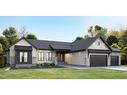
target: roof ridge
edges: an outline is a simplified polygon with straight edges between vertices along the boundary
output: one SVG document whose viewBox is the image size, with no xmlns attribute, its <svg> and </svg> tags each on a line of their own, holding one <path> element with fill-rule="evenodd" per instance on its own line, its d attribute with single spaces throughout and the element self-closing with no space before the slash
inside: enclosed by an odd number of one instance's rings
<svg viewBox="0 0 127 95">
<path fill-rule="evenodd" d="M 29 40 L 36 41 L 40 41 L 51 42 L 56 42 L 67 43 L 73 43 L 71 42 L 70 42 L 58 41 L 46 40 L 39 40 L 27 39 Z"/>
</svg>

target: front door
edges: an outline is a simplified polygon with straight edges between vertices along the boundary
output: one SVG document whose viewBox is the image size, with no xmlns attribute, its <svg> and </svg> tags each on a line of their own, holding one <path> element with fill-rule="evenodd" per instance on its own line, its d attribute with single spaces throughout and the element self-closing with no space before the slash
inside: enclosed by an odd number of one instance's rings
<svg viewBox="0 0 127 95">
<path fill-rule="evenodd" d="M 64 53 L 57 53 L 57 61 L 60 62 L 64 62 Z"/>
</svg>

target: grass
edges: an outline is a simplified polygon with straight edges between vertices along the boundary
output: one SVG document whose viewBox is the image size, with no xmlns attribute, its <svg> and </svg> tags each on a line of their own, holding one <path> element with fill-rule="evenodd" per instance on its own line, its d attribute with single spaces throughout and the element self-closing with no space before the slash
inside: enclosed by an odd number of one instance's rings
<svg viewBox="0 0 127 95">
<path fill-rule="evenodd" d="M 127 72 L 122 71 L 118 71 L 105 69 L 75 69 L 61 68 L 57 68 L 41 69 L 21 69 L 6 71 L 5 68 L 4 69 L 0 69 L 0 79 L 127 79 Z"/>
</svg>

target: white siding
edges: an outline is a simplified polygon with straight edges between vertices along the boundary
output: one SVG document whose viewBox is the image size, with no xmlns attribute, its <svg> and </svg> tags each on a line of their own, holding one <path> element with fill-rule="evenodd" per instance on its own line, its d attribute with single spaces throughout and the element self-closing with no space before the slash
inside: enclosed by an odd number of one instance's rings
<svg viewBox="0 0 127 95">
<path fill-rule="evenodd" d="M 17 43 L 14 45 L 23 46 L 31 46 L 31 44 L 30 44 L 24 39 L 21 40 Z"/>
<path fill-rule="evenodd" d="M 99 37 L 88 49 L 96 49 L 105 50 L 109 50 L 109 49 L 105 44 Z M 100 42 L 100 45 L 98 45 L 98 42 Z"/>
<path fill-rule="evenodd" d="M 78 52 L 65 54 L 65 61 L 69 64 L 82 65 L 86 65 L 86 52 L 84 51 L 80 51 L 82 52 Z"/>
<path fill-rule="evenodd" d="M 21 40 L 14 45 L 10 47 L 10 64 L 14 64 L 15 62 L 15 50 L 14 49 L 15 45 L 22 46 L 31 46 L 31 44 L 30 44 L 25 40 L 23 39 Z M 36 59 L 37 55 L 37 51 L 33 46 L 32 49 L 32 62 L 33 64 L 37 63 L 37 57 Z"/>
</svg>

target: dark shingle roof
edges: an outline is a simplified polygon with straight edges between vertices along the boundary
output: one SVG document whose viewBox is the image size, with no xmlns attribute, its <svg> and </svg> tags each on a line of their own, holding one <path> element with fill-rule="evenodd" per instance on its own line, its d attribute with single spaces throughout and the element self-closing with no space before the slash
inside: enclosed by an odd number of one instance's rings
<svg viewBox="0 0 127 95">
<path fill-rule="evenodd" d="M 114 48 L 112 48 L 112 51 L 116 52 L 120 52 L 120 49 Z"/>
<path fill-rule="evenodd" d="M 72 42 L 66 42 L 52 41 L 40 40 L 36 40 L 26 39 L 27 41 L 37 49 L 42 50 L 40 49 L 50 50 L 54 49 L 52 50 L 69 50 L 73 52 L 74 51 L 78 51 L 88 49 L 88 48 L 95 40 L 99 38 L 99 37 L 95 36 L 97 37 L 89 38 L 85 40 L 84 39 L 75 41 L 71 43 Z M 107 45 L 109 49 L 113 51 L 113 49 L 111 49 L 111 47 L 101 38 L 103 37 L 100 37 L 106 45 Z"/>
<path fill-rule="evenodd" d="M 67 49 L 71 49 L 71 48 L 70 44 L 72 43 L 66 42 L 50 41 L 40 40 L 35 40 L 27 39 L 27 41 L 31 43 L 35 48 L 40 49 L 45 49 L 49 50 L 54 49 L 62 49 L 62 47 L 66 49 L 67 46 Z M 66 46 L 66 47 L 65 48 L 65 46 Z"/>
<path fill-rule="evenodd" d="M 89 38 L 85 40 L 83 39 L 75 41 L 72 43 L 72 51 L 75 51 L 87 49 L 97 38 L 98 37 L 92 37 L 94 38 Z"/>
<path fill-rule="evenodd" d="M 51 44 L 49 45 L 53 48 L 51 49 L 58 50 L 71 50 L 71 44 L 66 44 L 68 45 L 62 44 Z"/>
</svg>

